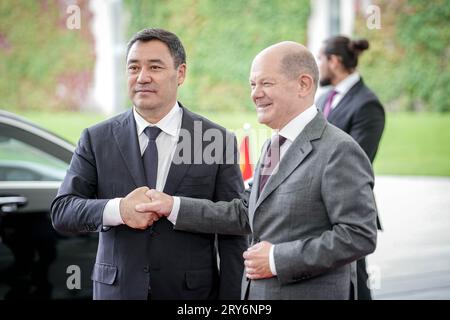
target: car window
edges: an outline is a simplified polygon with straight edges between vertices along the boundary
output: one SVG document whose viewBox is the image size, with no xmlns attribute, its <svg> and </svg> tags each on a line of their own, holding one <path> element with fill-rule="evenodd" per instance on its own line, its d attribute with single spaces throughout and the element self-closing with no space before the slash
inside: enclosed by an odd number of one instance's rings
<svg viewBox="0 0 450 320">
<path fill-rule="evenodd" d="M 33 146 L 14 138 L 4 136 L 0 136 L 0 181 L 62 181 L 65 175 L 68 165 L 67 163 Z"/>
</svg>

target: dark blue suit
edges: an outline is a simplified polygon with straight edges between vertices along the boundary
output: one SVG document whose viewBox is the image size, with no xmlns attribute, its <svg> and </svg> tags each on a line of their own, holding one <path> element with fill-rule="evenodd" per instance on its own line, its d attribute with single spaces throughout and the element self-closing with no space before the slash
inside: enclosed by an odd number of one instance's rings
<svg viewBox="0 0 450 320">
<path fill-rule="evenodd" d="M 123 197 L 136 188 L 146 185 L 133 112 L 130 110 L 85 130 L 82 134 L 66 176 L 52 205 L 52 220 L 56 229 L 65 232 L 100 232 L 98 251 L 92 275 L 95 299 L 147 299 L 149 286 L 151 286 L 151 299 L 239 299 L 243 267 L 242 253 L 246 248 L 246 238 L 238 236 L 225 236 L 217 235 L 176 231 L 167 219 L 160 219 L 148 230 L 136 230 L 125 225 L 109 228 L 102 227 L 103 210 L 108 200 L 118 197 Z M 182 107 L 183 113 L 181 128 L 188 130 L 194 136 L 194 121 L 200 121 L 203 129 L 195 129 L 200 134 L 208 129 L 215 128 L 223 134 L 223 155 L 228 142 L 234 153 L 234 164 L 172 164 L 169 171 L 164 192 L 172 195 L 228 201 L 239 196 L 243 189 L 243 182 L 237 161 L 236 138 L 223 128 Z M 191 148 L 191 156 L 204 150 L 210 142 L 203 142 L 201 138 L 193 141 Z M 220 269 L 217 260 L 217 250 L 220 257 Z"/>
<path fill-rule="evenodd" d="M 354 140 L 358 143 L 368 156 L 371 162 L 373 162 L 379 146 L 385 123 L 385 113 L 382 105 L 376 96 L 364 83 L 361 78 L 345 95 L 331 111 L 327 117 L 328 122 L 334 125 L 352 136 Z M 327 92 L 318 99 L 316 106 L 322 111 L 325 105 L 329 92 Z"/>
</svg>

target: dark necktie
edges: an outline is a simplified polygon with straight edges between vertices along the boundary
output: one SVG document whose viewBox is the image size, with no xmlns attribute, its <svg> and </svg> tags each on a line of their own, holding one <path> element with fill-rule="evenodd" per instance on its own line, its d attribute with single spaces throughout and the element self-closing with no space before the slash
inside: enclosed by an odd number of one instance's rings
<svg viewBox="0 0 450 320">
<path fill-rule="evenodd" d="M 143 163 L 146 179 L 147 186 L 152 189 L 156 188 L 157 175 L 158 167 L 158 152 L 156 143 L 156 139 L 161 132 L 161 129 L 155 126 L 147 126 L 144 131 L 148 138 L 148 144 L 144 152 L 142 157 Z M 150 237 L 154 237 L 156 233 L 154 230 L 153 224 L 149 229 L 148 227 Z M 151 301 L 151 287 L 149 283 L 148 291 L 148 295 L 147 299 Z"/>
<path fill-rule="evenodd" d="M 335 96 L 338 92 L 334 90 L 332 90 L 329 95 L 327 99 L 326 103 L 324 107 L 323 112 L 325 119 L 327 119 L 332 109 L 331 107 L 332 105 L 333 100 Z"/>
<path fill-rule="evenodd" d="M 147 186 L 152 189 L 156 188 L 156 184 L 158 167 L 158 152 L 156 144 L 156 139 L 160 133 L 161 129 L 155 126 L 151 127 L 150 126 L 145 128 L 144 132 L 147 136 L 149 140 L 146 148 L 142 157 L 145 173 Z"/>
<path fill-rule="evenodd" d="M 269 178 L 273 173 L 274 170 L 278 164 L 280 160 L 280 148 L 286 140 L 286 138 L 277 134 L 272 137 L 265 154 L 263 157 L 261 164 L 259 182 L 259 195 L 262 191 Z"/>
</svg>

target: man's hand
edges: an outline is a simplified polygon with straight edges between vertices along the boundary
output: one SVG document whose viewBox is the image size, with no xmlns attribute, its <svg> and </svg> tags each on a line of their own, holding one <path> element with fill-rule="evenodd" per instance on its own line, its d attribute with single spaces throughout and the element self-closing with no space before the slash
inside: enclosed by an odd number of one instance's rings
<svg viewBox="0 0 450 320">
<path fill-rule="evenodd" d="M 159 215 L 160 217 L 165 216 L 169 216 L 172 210 L 174 199 L 173 201 L 173 197 L 161 192 L 151 189 L 144 194 L 151 200 L 151 202 L 141 203 L 137 204 L 135 208 L 137 212 L 151 214 L 149 213 L 153 213 Z"/>
<path fill-rule="evenodd" d="M 150 226 L 159 219 L 159 215 L 149 212 L 138 212 L 135 210 L 135 206 L 140 203 L 147 203 L 151 200 L 144 194 L 150 189 L 147 187 L 141 187 L 134 190 L 128 194 L 125 198 L 121 199 L 119 207 L 120 209 L 120 214 L 122 219 L 125 224 L 132 228 L 139 229 L 145 229 Z"/>
<path fill-rule="evenodd" d="M 246 268 L 246 277 L 250 279 L 259 279 L 270 278 L 274 276 L 270 270 L 269 255 L 272 244 L 266 241 L 262 241 L 247 249 L 243 254 L 244 259 L 245 259 L 244 263 Z"/>
</svg>

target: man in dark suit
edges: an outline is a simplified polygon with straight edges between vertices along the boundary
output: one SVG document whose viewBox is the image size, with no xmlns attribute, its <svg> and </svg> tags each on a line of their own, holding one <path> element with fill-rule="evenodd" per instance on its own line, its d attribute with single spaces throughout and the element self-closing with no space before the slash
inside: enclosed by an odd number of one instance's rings
<svg viewBox="0 0 450 320">
<path fill-rule="evenodd" d="M 85 130 L 82 134 L 66 176 L 52 205 L 52 219 L 55 229 L 64 232 L 100 232 L 96 262 L 92 274 L 94 285 L 94 299 L 238 299 L 240 295 L 240 283 L 243 271 L 242 253 L 246 248 L 246 238 L 239 236 L 225 236 L 210 234 L 192 233 L 174 230 L 172 223 L 153 214 L 142 214 L 135 211 L 134 207 L 137 202 L 148 201 L 144 194 L 150 187 L 173 194 L 216 200 L 233 200 L 243 191 L 243 182 L 237 161 L 235 137 L 223 128 L 190 111 L 177 102 L 177 89 L 185 80 L 186 65 L 184 48 L 176 35 L 161 29 L 145 29 L 133 36 L 128 45 L 127 56 L 128 92 L 133 104 L 133 109 Z M 198 160 L 195 155 L 207 153 L 209 144 L 204 136 L 207 132 L 219 132 L 223 140 L 214 156 L 217 161 L 212 162 L 202 156 Z M 232 160 L 223 158 L 230 149 Z"/>
<path fill-rule="evenodd" d="M 260 159 L 256 167 L 253 185 L 242 198 L 227 202 L 212 202 L 208 200 L 169 196 L 152 189 L 146 193 L 153 201 L 135 206 L 138 211 L 148 214 L 155 212 L 174 222 L 176 230 L 184 230 L 230 234 L 252 233 L 252 245 L 244 254 L 247 275 L 243 278 L 242 299 L 351 299 L 356 277 L 356 260 L 373 251 L 376 245 L 376 209 L 372 190 L 373 184 L 373 174 L 369 160 L 357 143 L 342 131 L 328 123 L 314 105 L 314 97 L 318 82 L 318 69 L 313 56 L 305 47 L 295 42 L 285 41 L 271 46 L 260 52 L 253 61 L 250 75 L 251 95 L 256 108 L 258 121 L 274 130 L 272 138 L 265 145 Z"/>
<path fill-rule="evenodd" d="M 364 83 L 356 69 L 359 54 L 370 46 L 366 39 L 356 40 L 351 40 L 346 37 L 337 36 L 326 40 L 319 56 L 320 82 L 322 86 L 332 85 L 332 89 L 321 96 L 317 101 L 317 105 L 329 122 L 352 136 L 365 152 L 373 164 L 385 125 L 385 115 L 383 107 L 376 96 Z M 371 300 L 370 290 L 367 285 L 368 275 L 366 269 L 365 258 L 358 260 L 357 264 L 358 282 L 358 300 Z M 381 225 L 377 215 L 377 227 L 381 231 Z"/>
</svg>

